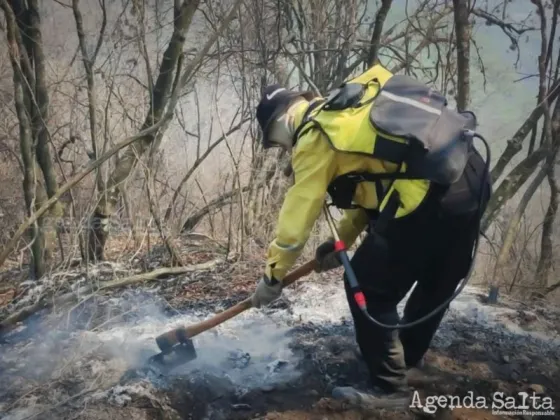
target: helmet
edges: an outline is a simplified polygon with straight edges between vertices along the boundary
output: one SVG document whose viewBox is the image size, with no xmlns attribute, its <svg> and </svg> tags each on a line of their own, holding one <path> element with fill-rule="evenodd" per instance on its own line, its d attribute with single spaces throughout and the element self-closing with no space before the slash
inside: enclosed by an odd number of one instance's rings
<svg viewBox="0 0 560 420">
<path fill-rule="evenodd" d="M 269 138 L 269 133 L 272 122 L 282 114 L 293 100 L 298 97 L 303 97 L 308 100 L 314 99 L 315 95 L 309 91 L 298 92 L 300 91 L 290 91 L 278 84 L 274 84 L 266 87 L 263 92 L 263 95 L 257 107 L 256 113 L 256 117 L 263 133 L 262 144 L 265 149 L 270 148 L 272 145 Z"/>
</svg>

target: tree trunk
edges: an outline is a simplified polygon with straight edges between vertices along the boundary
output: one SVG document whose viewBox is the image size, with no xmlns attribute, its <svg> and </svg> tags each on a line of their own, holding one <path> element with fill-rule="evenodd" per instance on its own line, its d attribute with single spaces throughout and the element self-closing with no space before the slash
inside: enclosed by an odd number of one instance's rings
<svg viewBox="0 0 560 420">
<path fill-rule="evenodd" d="M 49 99 L 46 78 L 45 62 L 41 29 L 41 23 L 38 0 L 29 0 L 26 7 L 21 1 L 11 2 L 23 17 L 23 21 L 19 24 L 22 39 L 25 39 L 27 54 L 32 67 L 27 75 L 27 81 L 25 90 L 28 112 L 32 119 L 31 124 L 33 140 L 35 145 L 34 155 L 44 179 L 44 183 L 39 180 L 39 172 L 35 170 L 37 186 L 37 194 L 36 203 L 38 208 L 48 198 L 53 197 L 58 188 L 55 171 L 50 149 L 50 135 L 48 130 L 49 114 Z M 44 241 L 44 256 L 49 260 L 56 246 L 57 224 L 63 214 L 63 203 L 57 203 L 49 211 L 46 217 L 40 218 L 39 224 L 42 230 L 42 237 Z"/>
<path fill-rule="evenodd" d="M 28 0 L 30 20 L 29 36 L 33 47 L 33 60 L 35 72 L 35 98 L 37 105 L 36 117 L 32 124 L 35 128 L 37 143 L 37 160 L 39 164 L 45 180 L 46 190 L 50 199 L 56 192 L 57 188 L 56 174 L 54 168 L 49 146 L 48 122 L 49 118 L 49 100 L 46 82 L 45 68 L 42 36 L 40 28 L 41 23 L 37 0 Z"/>
<path fill-rule="evenodd" d="M 48 115 L 48 97 L 45 80 L 44 60 L 40 28 L 40 20 L 36 1 L 30 1 L 28 7 L 18 1 L 14 1 L 11 6 L 3 0 L 0 4 L 6 18 L 9 53 L 13 73 L 14 97 L 19 126 L 20 146 L 23 167 L 23 190 L 27 215 L 31 216 L 47 199 L 47 193 L 50 197 L 55 194 L 57 189 L 56 178 L 49 149 L 47 125 Z M 45 260 L 56 245 L 56 222 L 61 214 L 61 205 L 59 204 L 50 210 L 49 214 L 38 218 L 30 227 L 31 253 L 31 277 L 40 278 L 46 272 Z M 45 185 L 41 182 L 39 166 L 42 172 Z"/>
<path fill-rule="evenodd" d="M 559 196 L 560 192 L 555 179 L 555 167 L 560 145 L 560 101 L 557 101 L 555 105 L 549 128 L 548 143 L 552 149 L 550 154 L 547 158 L 547 177 L 550 189 L 550 199 L 548 208 L 543 223 L 541 242 L 541 250 L 536 273 L 536 286 L 539 291 L 546 291 L 548 284 L 549 274 L 553 264 L 553 229 L 559 205 Z"/>
<path fill-rule="evenodd" d="M 469 17 L 468 0 L 453 0 L 454 10 L 454 17 L 456 38 L 457 50 L 457 92 L 456 101 L 458 111 L 465 111 L 468 107 L 470 103 L 470 70 L 469 66 L 470 52 L 470 43 L 471 29 L 469 21 Z"/>
<path fill-rule="evenodd" d="M 29 121 L 24 103 L 24 97 L 19 73 L 14 66 L 14 86 L 16 111 L 18 116 L 20 131 L 19 135 L 21 156 L 24 168 L 23 179 L 23 190 L 27 214 L 29 216 L 41 205 L 45 195 L 42 184 L 36 180 L 39 171 L 35 164 L 35 160 L 33 155 L 31 122 Z M 30 277 L 37 279 L 41 278 L 45 272 L 44 252 L 45 248 L 45 240 L 42 227 L 45 218 L 40 218 L 30 229 L 31 252 Z"/>
<path fill-rule="evenodd" d="M 49 98 L 46 77 L 45 62 L 41 29 L 41 22 L 38 0 L 28 0 L 26 11 L 20 1 L 12 3 L 18 3 L 18 7 L 24 10 L 27 17 L 24 23 L 20 25 L 23 38 L 27 39 L 29 60 L 33 67 L 33 77 L 28 79 L 27 89 L 29 112 L 32 117 L 32 130 L 35 147 L 35 157 L 43 176 L 44 182 L 44 191 L 39 190 L 39 197 L 45 192 L 41 200 L 36 200 L 39 206 L 48 198 L 54 196 L 58 187 L 56 174 L 50 149 L 50 135 L 48 130 L 49 114 Z M 63 208 L 62 203 L 58 203 L 49 210 L 47 217 L 41 218 L 44 223 L 40 223 L 45 243 L 45 257 L 49 260 L 56 246 L 57 224 L 63 214 Z M 43 183 L 37 178 L 38 183 Z"/>
<path fill-rule="evenodd" d="M 541 243 L 541 250 L 537 268 L 536 277 L 537 289 L 546 290 L 548 283 L 549 276 L 553 263 L 554 256 L 553 247 L 553 233 L 554 223 L 558 211 L 559 201 L 558 203 L 560 191 L 554 177 L 554 163 L 548 166 L 547 176 L 550 188 L 550 200 L 543 224 Z"/>
</svg>

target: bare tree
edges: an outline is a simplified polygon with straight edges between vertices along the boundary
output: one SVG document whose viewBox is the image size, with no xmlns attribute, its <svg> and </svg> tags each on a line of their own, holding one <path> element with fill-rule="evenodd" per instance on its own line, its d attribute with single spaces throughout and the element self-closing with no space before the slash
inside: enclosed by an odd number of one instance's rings
<svg viewBox="0 0 560 420">
<path fill-rule="evenodd" d="M 549 122 L 545 113 L 545 124 L 541 141 L 541 146 L 547 147 L 548 153 L 544 165 L 550 191 L 550 200 L 543 224 L 541 246 L 541 251 L 536 273 L 537 288 L 545 291 L 548 287 L 549 274 L 553 264 L 553 246 L 552 241 L 554 224 L 558 211 L 560 190 L 555 178 L 555 168 L 560 147 L 560 104 L 557 99 L 553 114 Z M 552 57 L 558 20 L 558 13 L 560 6 L 560 1 L 554 1 L 551 28 L 547 44 L 546 23 L 546 15 L 545 8 L 541 0 L 534 0 L 541 22 L 541 35 L 542 41 L 541 54 L 539 58 L 539 70 L 540 76 L 539 99 L 542 100 L 546 91 L 546 76 L 548 72 L 548 78 L 553 80 L 558 78 L 558 73 L 560 69 L 560 57 L 559 55 L 554 71 L 552 65 Z M 536 137 L 536 129 L 534 132 Z"/>
<path fill-rule="evenodd" d="M 79 42 L 79 46 L 86 75 L 89 117 L 90 133 L 91 138 L 92 158 L 97 160 L 98 154 L 98 139 L 97 132 L 98 128 L 97 113 L 97 95 L 94 77 L 94 68 L 96 60 L 102 45 L 107 23 L 107 12 L 105 0 L 99 2 L 103 18 L 93 53 L 88 54 L 86 36 L 84 31 L 82 14 L 80 8 L 80 0 L 72 0 L 72 8 L 76 25 L 76 31 Z M 98 171 L 97 176 L 97 185 L 99 190 L 103 190 L 103 181 L 100 173 Z"/>
<path fill-rule="evenodd" d="M 197 55 L 182 69 L 181 65 L 182 50 L 185 40 L 185 36 L 191 24 L 194 15 L 199 5 L 199 1 L 175 1 L 173 28 L 173 33 L 162 59 L 158 76 L 154 85 L 149 109 L 142 126 L 143 130 L 160 122 L 167 108 L 174 109 L 175 104 L 170 102 L 170 93 L 177 89 L 181 90 L 192 77 L 206 55 L 216 42 L 221 33 L 234 17 L 241 4 L 241 0 L 237 0 L 231 10 Z M 119 188 L 132 172 L 141 156 L 151 147 L 154 141 L 162 133 L 155 133 L 147 136 L 134 143 L 127 149 L 108 179 L 106 189 L 102 192 L 100 200 L 91 218 L 90 227 L 92 232 L 88 246 L 88 255 L 91 260 L 104 260 L 103 250 L 109 234 L 108 227 L 109 219 L 114 213 L 120 194 Z"/>
<path fill-rule="evenodd" d="M 554 166 L 560 144 L 557 129 L 560 119 L 560 106 L 557 98 L 559 61 L 556 65 L 556 70 L 552 72 L 552 51 L 557 22 L 557 16 L 553 17 L 549 35 L 547 28 L 547 19 L 545 9 L 540 0 L 531 0 L 536 7 L 540 19 L 541 47 L 538 64 L 539 74 L 538 110 L 534 111 L 518 132 L 515 144 L 520 148 L 525 137 L 533 130 L 530 147 L 533 148 L 538 120 L 543 117 L 543 125 L 541 141 L 538 149 L 530 153 L 500 184 L 491 202 L 483 225 L 484 231 L 488 228 L 492 220 L 521 187 L 529 177 L 533 175 L 539 164 L 543 161 L 543 165 L 525 192 L 510 222 L 495 265 L 495 274 L 506 264 L 508 254 L 518 230 L 520 219 L 531 199 L 545 178 L 549 180 L 551 197 L 542 230 L 541 251 L 536 274 L 539 291 L 546 290 L 548 283 L 548 274 L 552 265 L 552 232 L 558 206 L 558 189 L 554 177 Z M 502 171 L 517 149 L 512 146 L 504 151 L 497 166 Z M 497 298 L 499 278 L 495 275 L 490 285 L 489 301 L 495 302 Z M 555 99 L 557 104 L 551 117 L 549 109 Z M 552 77 L 551 81 L 547 86 L 546 79 Z M 558 12 L 558 3 L 553 13 Z M 494 176 L 502 174 L 494 172 Z"/>
<path fill-rule="evenodd" d="M 0 5 L 4 13 L 7 25 L 6 29 L 13 75 L 14 95 L 20 131 L 20 148 L 24 173 L 23 188 L 27 211 L 29 216 L 48 199 L 57 193 L 57 179 L 50 150 L 49 115 L 49 98 L 47 88 L 39 6 L 36 0 L 26 2 L 1 0 Z M 37 279 L 46 272 L 45 258 L 50 256 L 55 245 L 56 221 L 61 215 L 62 207 L 58 203 L 50 209 L 48 217 L 40 217 L 31 229 L 32 275 Z"/>
</svg>

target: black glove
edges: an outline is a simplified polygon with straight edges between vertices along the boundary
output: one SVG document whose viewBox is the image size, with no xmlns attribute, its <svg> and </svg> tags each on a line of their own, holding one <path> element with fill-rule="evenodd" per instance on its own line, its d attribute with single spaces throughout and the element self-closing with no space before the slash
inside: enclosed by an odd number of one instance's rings
<svg viewBox="0 0 560 420">
<path fill-rule="evenodd" d="M 327 271 L 338 267 L 342 265 L 342 263 L 338 255 L 335 251 L 335 243 L 334 239 L 329 239 L 321 244 L 316 250 L 315 259 L 317 263 L 315 270 L 318 273 Z"/>
</svg>

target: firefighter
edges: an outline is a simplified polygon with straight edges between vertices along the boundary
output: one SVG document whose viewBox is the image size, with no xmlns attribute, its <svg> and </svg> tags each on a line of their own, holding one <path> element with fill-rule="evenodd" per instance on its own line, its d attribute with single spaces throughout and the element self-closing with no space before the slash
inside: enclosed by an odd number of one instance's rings
<svg viewBox="0 0 560 420">
<path fill-rule="evenodd" d="M 482 178 L 487 167 L 474 146 L 469 152 L 466 168 L 458 182 L 446 187 L 424 179 L 397 179 L 390 185 L 399 195 L 399 206 L 393 217 L 385 221 L 383 236 L 376 233 L 376 224 L 380 222 L 382 204 L 389 205 L 379 190 L 387 187 L 387 183 L 365 182 L 348 186 L 352 201 L 358 207 L 345 209 L 337 227 L 341 239 L 350 247 L 362 232 L 366 232 L 365 238 L 352 257 L 351 265 L 367 301 L 368 313 L 380 322 L 393 325 L 399 322 L 397 305 L 417 282 L 406 304 L 403 318 L 407 323 L 416 320 L 430 312 L 453 294 L 459 282 L 466 276 L 473 259 L 473 245 L 479 233 L 480 216 L 490 196 L 489 180 L 486 188 Z M 287 192 L 277 220 L 276 235 L 268 248 L 265 272 L 252 297 L 253 306 L 257 308 L 268 304 L 281 296 L 283 279 L 301 253 L 321 210 L 327 193 L 334 180 L 345 174 L 363 171 L 376 174 L 399 170 L 397 164 L 370 156 L 362 152 L 370 149 L 375 133 L 367 133 L 372 128 L 353 110 L 345 115 L 334 107 L 320 120 L 322 127 L 304 122 L 325 99 L 308 92 L 293 92 L 277 84 L 266 88 L 257 108 L 257 119 L 263 134 L 263 148 L 280 147 L 290 152 L 295 182 Z M 370 322 L 358 308 L 351 294 L 345 272 L 344 282 L 358 346 L 369 372 L 372 386 L 366 392 L 347 386 L 333 388 L 333 398 L 380 408 L 407 408 L 411 397 L 406 378 L 407 370 L 420 364 L 444 315 L 446 308 L 425 322 L 411 328 L 401 329 L 382 328 Z M 316 249 L 317 272 L 325 272 L 341 265 L 331 236 Z M 357 81 L 374 80 L 378 84 L 371 89 L 380 89 L 393 75 L 381 65 L 375 65 Z M 345 194 L 345 183 L 337 186 L 338 194 Z M 483 201 L 477 199 L 485 193 Z"/>
</svg>

